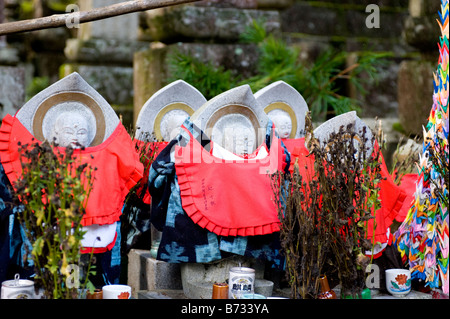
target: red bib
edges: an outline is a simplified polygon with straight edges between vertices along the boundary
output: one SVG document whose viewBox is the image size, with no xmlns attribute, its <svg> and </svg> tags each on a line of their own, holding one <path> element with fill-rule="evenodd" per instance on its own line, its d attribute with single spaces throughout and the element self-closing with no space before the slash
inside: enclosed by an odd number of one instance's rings
<svg viewBox="0 0 450 319">
<path fill-rule="evenodd" d="M 175 146 L 175 167 L 181 196 L 182 206 L 186 213 L 196 224 L 220 236 L 249 236 L 269 234 L 280 230 L 280 224 L 272 190 L 270 174 L 282 169 L 285 164 L 283 160 L 283 149 L 280 141 L 277 137 L 273 138 L 272 145 L 268 156 L 263 159 L 244 159 L 237 161 L 226 160 L 215 157 L 209 152 L 205 150 L 186 128 L 182 126 L 190 136 L 189 142 L 185 147 Z"/>
<path fill-rule="evenodd" d="M 129 191 L 143 176 L 143 166 L 140 162 L 129 135 L 121 123 L 119 124 L 109 138 L 98 146 L 88 147 L 83 150 L 78 149 L 74 150 L 74 157 L 79 159 L 81 164 L 88 163 L 92 168 L 96 167 L 95 177 L 86 207 L 86 211 L 81 223 L 84 227 L 93 224 L 111 224 L 119 220 L 124 200 Z M 0 129 L 0 158 L 6 173 L 12 185 L 19 178 L 22 171 L 21 160 L 17 142 L 21 141 L 21 145 L 30 144 L 37 141 L 33 136 L 20 122 L 17 118 L 6 114 Z M 58 147 L 63 154 L 64 148 Z"/>
<path fill-rule="evenodd" d="M 395 184 L 390 175 L 382 154 L 380 154 L 381 158 L 381 175 L 383 179 L 380 183 L 380 189 L 379 196 L 381 203 L 381 208 L 375 214 L 375 219 L 368 220 L 367 231 L 367 239 L 372 240 L 373 237 L 376 242 L 386 243 L 388 240 L 386 233 L 387 228 L 391 225 L 394 219 L 400 221 L 405 213 L 402 211 L 406 198 L 405 190 Z M 293 172 L 293 166 L 298 158 L 299 172 L 304 177 L 314 176 L 314 159 L 312 155 L 307 157 L 309 152 L 306 147 L 304 138 L 282 140 L 291 154 L 291 164 L 290 171 Z M 374 151 L 379 151 L 379 145 L 375 141 Z M 374 220 L 376 228 L 374 228 Z"/>
</svg>

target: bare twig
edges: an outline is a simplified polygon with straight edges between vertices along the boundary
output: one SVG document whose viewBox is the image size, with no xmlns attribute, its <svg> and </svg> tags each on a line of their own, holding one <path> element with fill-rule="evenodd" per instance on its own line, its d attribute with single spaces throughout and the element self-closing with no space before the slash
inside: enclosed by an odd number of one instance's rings
<svg viewBox="0 0 450 319">
<path fill-rule="evenodd" d="M 0 24 L 0 36 L 10 34 L 66 26 L 68 21 L 76 21 L 81 24 L 82 23 L 104 19 L 112 17 L 131 13 L 187 3 L 199 1 L 200 0 L 134 0 L 132 1 L 123 2 L 100 8 L 96 8 L 88 11 L 82 11 L 55 15 L 34 19 L 24 20 Z"/>
</svg>

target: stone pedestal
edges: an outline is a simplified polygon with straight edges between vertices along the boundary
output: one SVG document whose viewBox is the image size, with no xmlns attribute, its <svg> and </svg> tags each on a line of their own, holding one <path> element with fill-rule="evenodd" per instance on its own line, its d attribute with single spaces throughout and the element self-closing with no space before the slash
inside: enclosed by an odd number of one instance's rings
<svg viewBox="0 0 450 319">
<path fill-rule="evenodd" d="M 163 290 L 182 290 L 180 267 L 178 264 L 172 264 L 157 260 L 151 257 L 150 251 L 144 250 L 132 249 L 128 256 L 128 283 L 132 288 L 132 293 L 135 298 L 139 291 L 157 292 Z"/>
</svg>

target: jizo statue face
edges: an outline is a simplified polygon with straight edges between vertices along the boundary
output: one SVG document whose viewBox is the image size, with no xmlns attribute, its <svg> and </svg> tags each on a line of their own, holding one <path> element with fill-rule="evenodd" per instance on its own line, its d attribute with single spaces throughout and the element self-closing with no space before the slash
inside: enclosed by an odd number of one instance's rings
<svg viewBox="0 0 450 319">
<path fill-rule="evenodd" d="M 58 116 L 56 120 L 55 125 L 53 132 L 52 137 L 56 137 L 56 142 L 59 146 L 63 147 L 67 147 L 70 145 L 75 148 L 87 147 L 89 142 L 89 129 L 87 120 L 79 114 L 70 112 L 64 112 Z"/>
<path fill-rule="evenodd" d="M 277 131 L 281 139 L 282 138 L 289 138 L 290 135 L 292 130 L 292 121 L 289 115 L 285 112 L 281 110 L 274 110 L 268 114 L 270 118 L 274 123 Z"/>
</svg>

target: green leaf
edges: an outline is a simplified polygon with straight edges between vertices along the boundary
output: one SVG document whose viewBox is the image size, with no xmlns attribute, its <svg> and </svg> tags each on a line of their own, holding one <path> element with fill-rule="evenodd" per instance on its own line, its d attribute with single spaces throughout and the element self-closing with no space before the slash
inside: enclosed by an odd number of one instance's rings
<svg viewBox="0 0 450 319">
<path fill-rule="evenodd" d="M 394 288 L 399 289 L 399 287 L 397 283 L 393 281 L 391 281 L 391 285 L 392 284 Z"/>
<path fill-rule="evenodd" d="M 44 246 L 44 238 L 42 237 L 38 237 L 40 238 L 37 238 L 33 245 L 32 254 L 35 256 L 40 256 L 42 254 L 42 250 Z"/>
</svg>

